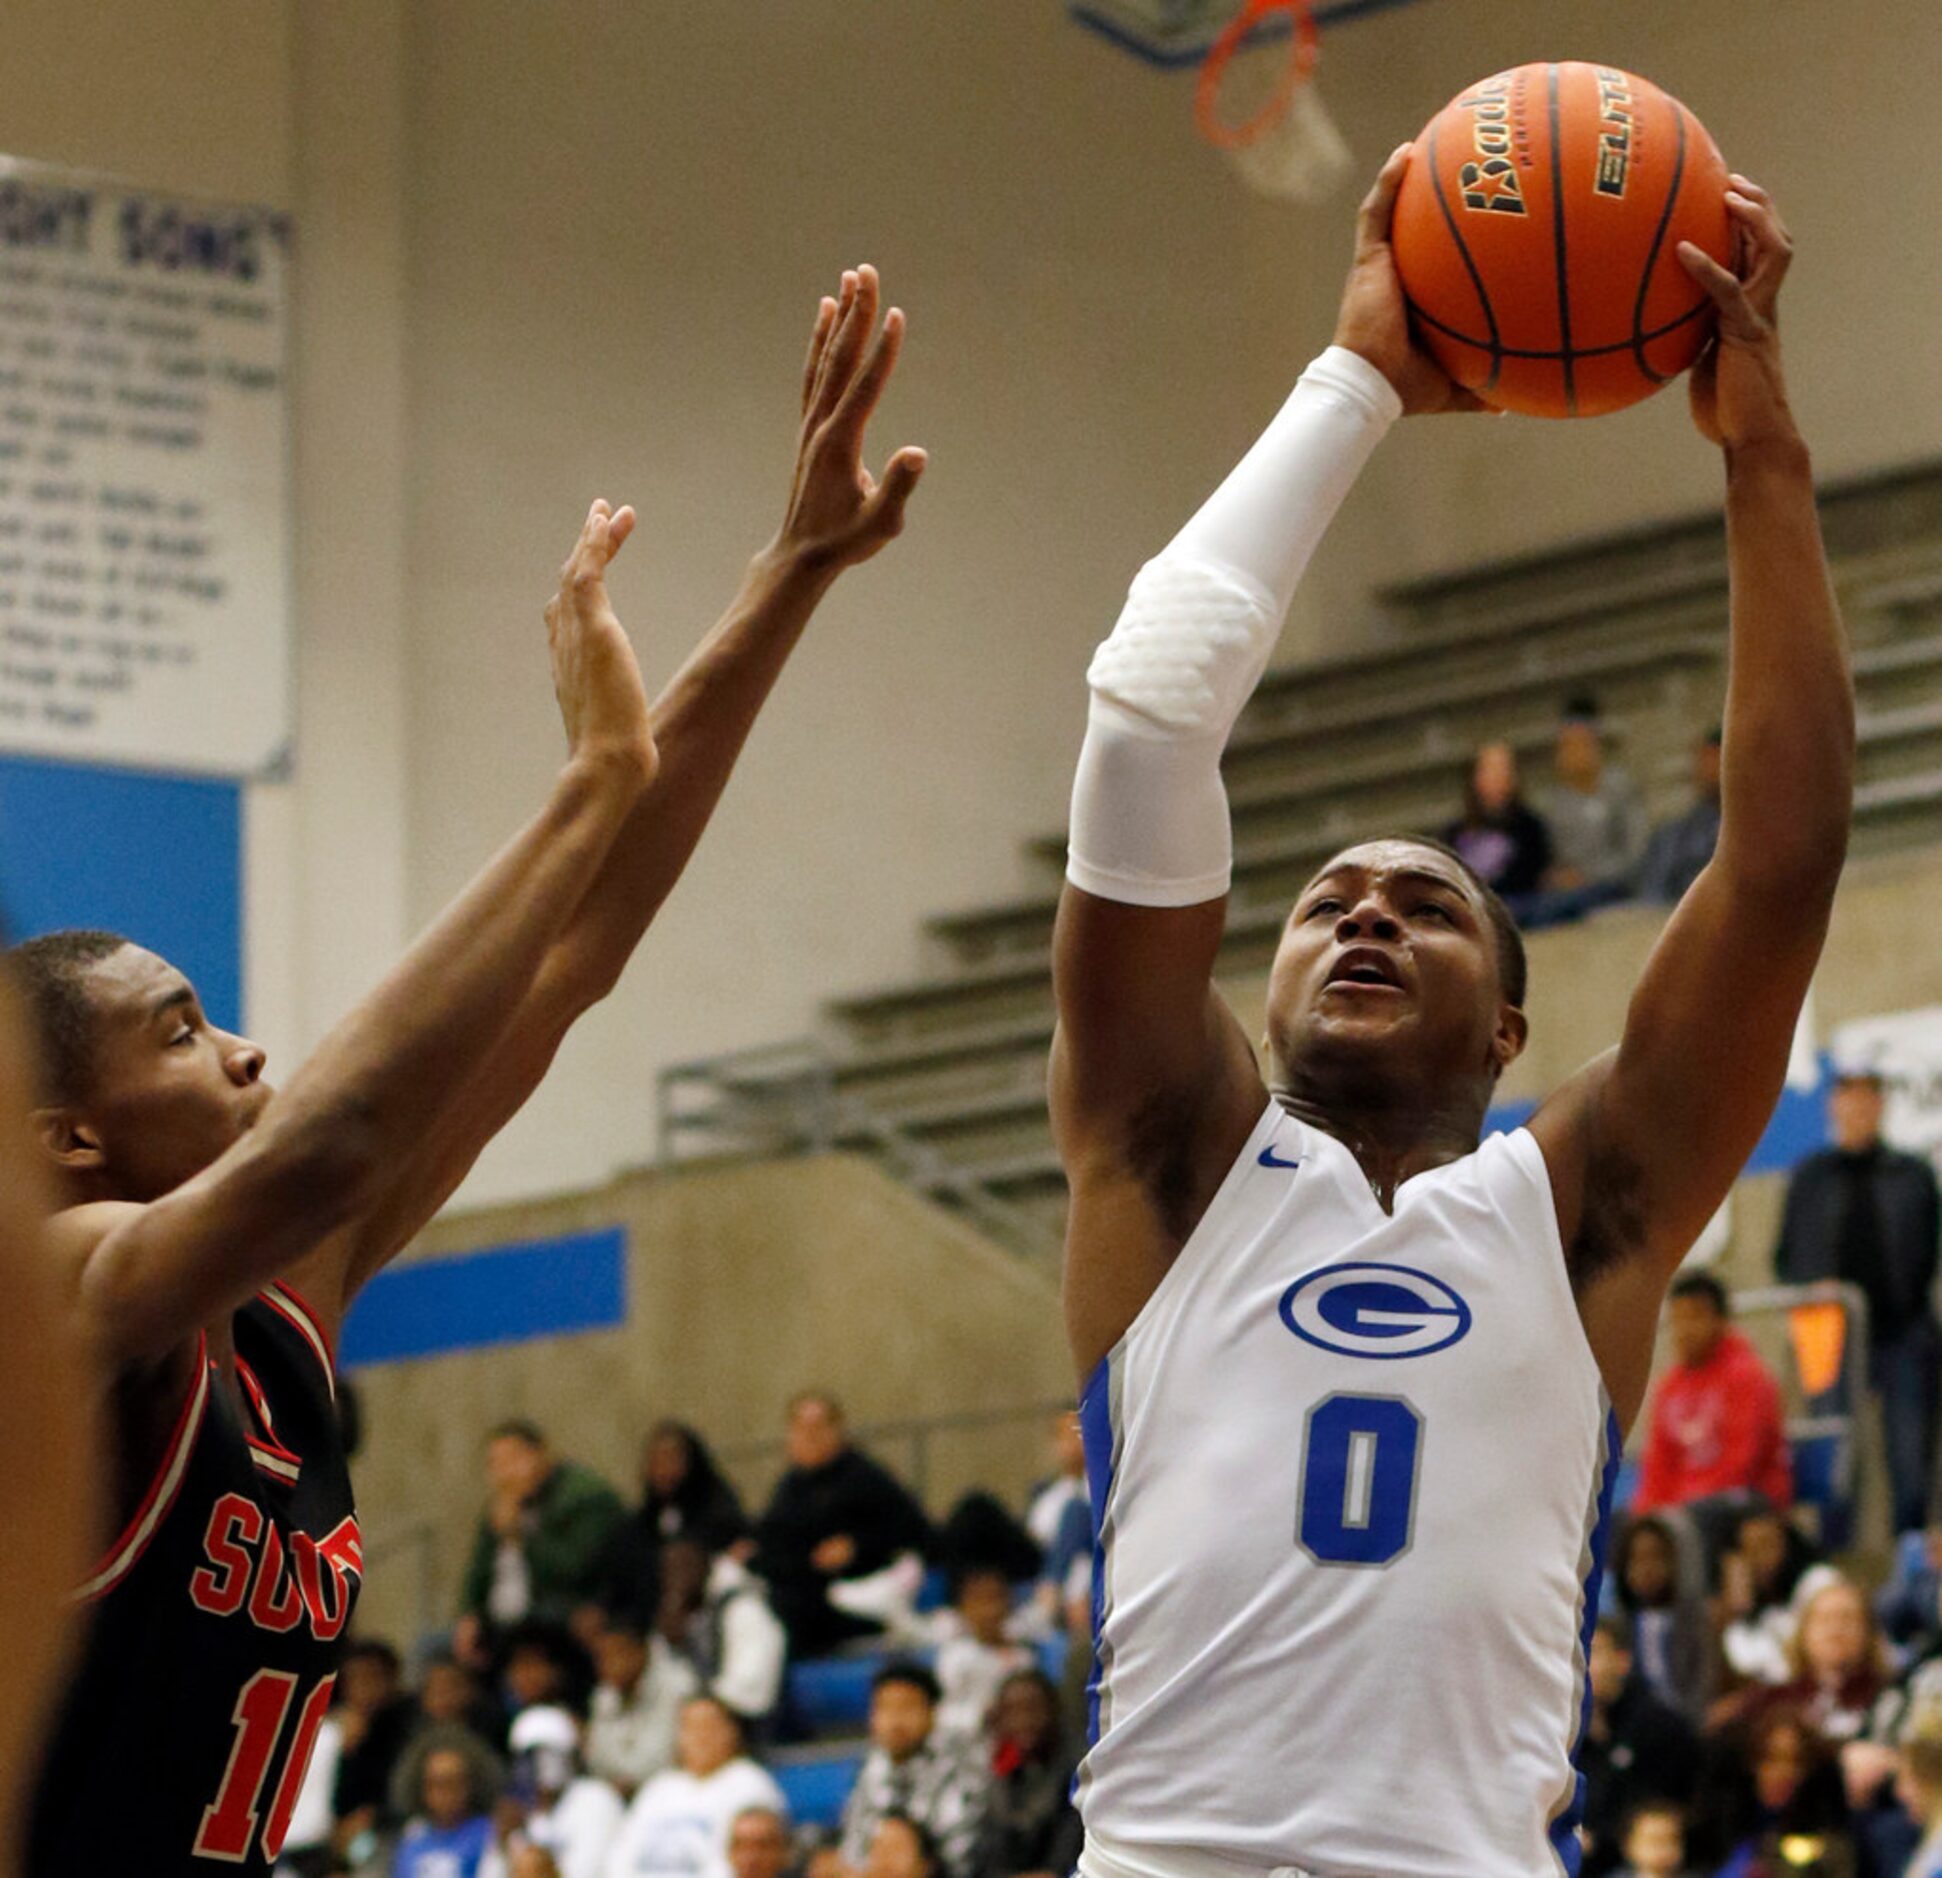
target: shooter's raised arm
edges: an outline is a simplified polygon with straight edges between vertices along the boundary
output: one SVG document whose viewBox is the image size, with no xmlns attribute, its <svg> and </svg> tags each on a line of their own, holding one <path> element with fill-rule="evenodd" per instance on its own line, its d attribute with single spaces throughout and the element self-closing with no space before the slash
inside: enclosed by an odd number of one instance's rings
<svg viewBox="0 0 1942 1878">
<path fill-rule="evenodd" d="M 1073 1193 L 1066 1290 L 1068 1330 L 1083 1373 L 1110 1347 L 1171 1260 L 1260 1115 L 1267 1095 L 1246 1039 L 1212 986 L 1231 870 L 1231 830 L 1219 763 L 1230 732 L 1265 669 L 1306 564 L 1367 460 L 1398 414 L 1479 408 L 1412 342 L 1388 236 L 1392 213 L 1411 150 L 1401 146 L 1386 163 L 1358 216 L 1355 256 L 1333 344 L 1306 372 L 1265 434 L 1185 528 L 1135 578 L 1119 622 L 1092 661 L 1089 723 L 1074 790 L 1068 867 L 1054 950 L 1059 1026 L 1052 1066 L 1053 1121 Z"/>
<path fill-rule="evenodd" d="M 1728 201 L 1737 232 L 1731 272 L 1687 243 L 1680 257 L 1718 307 L 1718 344 L 1693 375 L 1692 406 L 1698 429 L 1723 451 L 1730 583 L 1730 662 L 1724 722 L 1721 830 L 1715 856 L 1674 913 L 1635 991 L 1620 1047 L 1561 1090 L 1532 1123 L 1547 1155 L 1590 1332 L 1623 1417 L 1642 1392 L 1660 1299 L 1672 1272 L 1744 1167 L 1781 1090 L 1797 1017 L 1821 950 L 1847 843 L 1853 795 L 1854 703 L 1846 640 L 1822 546 L 1807 448 L 1788 404 L 1776 324 L 1777 297 L 1793 248 L 1765 190 L 1736 175 Z"/>
</svg>

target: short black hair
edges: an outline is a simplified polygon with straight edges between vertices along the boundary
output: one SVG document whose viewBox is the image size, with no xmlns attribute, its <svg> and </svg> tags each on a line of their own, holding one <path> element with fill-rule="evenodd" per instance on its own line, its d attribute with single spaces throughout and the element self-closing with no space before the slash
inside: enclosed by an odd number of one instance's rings
<svg viewBox="0 0 1942 1878">
<path fill-rule="evenodd" d="M 487 1437 L 488 1442 L 504 1439 L 517 1439 L 532 1448 L 538 1449 L 547 1446 L 545 1435 L 536 1423 L 524 1418 L 512 1418 L 499 1423 L 490 1430 Z"/>
<path fill-rule="evenodd" d="M 787 1405 L 787 1413 L 792 1416 L 803 1407 L 813 1404 L 822 1407 L 830 1419 L 840 1426 L 847 1426 L 847 1416 L 842 1402 L 832 1393 L 824 1389 L 811 1388 L 799 1392 L 791 1397 Z"/>
<path fill-rule="evenodd" d="M 886 1824 L 898 1824 L 908 1829 L 914 1837 L 923 1869 L 933 1873 L 942 1869 L 942 1855 L 939 1841 L 935 1833 L 922 1821 L 902 1810 L 892 1809 L 881 1815 L 877 1822 L 877 1830 Z"/>
<path fill-rule="evenodd" d="M 1717 1277 L 1706 1271 L 1696 1271 L 1679 1276 L 1670 1288 L 1669 1298 L 1675 1301 L 1683 1298 L 1700 1297 L 1706 1299 L 1720 1316 L 1727 1317 L 1731 1315 L 1730 1298 L 1725 1287 Z"/>
<path fill-rule="evenodd" d="M 923 1663 L 913 1658 L 893 1658 L 878 1669 L 871 1681 L 872 1696 L 886 1686 L 900 1685 L 916 1688 L 934 1708 L 942 1699 L 941 1685 L 935 1673 Z"/>
<path fill-rule="evenodd" d="M 402 1661 L 398 1650 L 389 1642 L 381 1638 L 353 1638 L 345 1647 L 342 1660 L 347 1663 L 353 1660 L 365 1660 L 380 1664 L 394 1677 L 402 1674 Z"/>
<path fill-rule="evenodd" d="M 121 934 L 99 929 L 59 929 L 16 945 L 7 954 L 32 1027 L 38 1056 L 40 1090 L 44 1100 L 57 1106 L 83 1101 L 92 1088 L 97 1035 L 96 1014 L 84 982 L 91 967 L 133 943 Z"/>
<path fill-rule="evenodd" d="M 1523 1009 L 1528 991 L 1528 960 L 1522 932 L 1506 903 L 1459 852 L 1434 836 L 1412 833 L 1379 836 L 1351 845 L 1358 848 L 1386 841 L 1404 843 L 1428 849 L 1454 864 L 1482 898 L 1495 940 L 1501 996 L 1515 1008 Z M 1343 849 L 1327 863 L 1331 865 L 1350 849 Z"/>
</svg>

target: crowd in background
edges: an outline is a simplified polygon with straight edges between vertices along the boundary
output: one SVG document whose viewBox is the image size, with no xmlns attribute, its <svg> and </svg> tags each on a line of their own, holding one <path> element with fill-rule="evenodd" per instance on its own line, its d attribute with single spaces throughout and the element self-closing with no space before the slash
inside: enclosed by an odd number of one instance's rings
<svg viewBox="0 0 1942 1878">
<path fill-rule="evenodd" d="M 1631 773 L 1610 757 L 1595 700 L 1581 697 L 1567 703 L 1554 745 L 1553 784 L 1535 803 L 1525 800 L 1516 751 L 1509 742 L 1489 742 L 1476 751 L 1466 780 L 1462 813 L 1438 833 L 1506 902 L 1527 929 L 1575 918 L 1602 906 L 1635 899 L 1670 906 L 1679 900 L 1711 858 L 1720 825 L 1721 739 L 1717 729 L 1708 733 L 1693 752 L 1692 801 L 1680 814 L 1654 827 L 1648 821 L 1643 796 Z"/>
<path fill-rule="evenodd" d="M 486 1498 L 450 1638 L 408 1687 L 399 1651 L 371 1637 L 351 1644 L 279 1867 L 290 1878 L 350 1872 L 400 1878 L 715 1878 L 1010 1878 L 1071 1872 L 1079 1843 L 1070 1790 L 1082 1738 L 1085 1650 L 1067 1647 L 1074 1632 L 1089 1636 L 1092 1527 L 1075 1416 L 1058 1417 L 1049 1479 L 1018 1509 L 974 1492 L 934 1526 L 905 1484 L 850 1440 L 839 1405 L 816 1393 L 791 1404 L 785 1434 L 788 1465 L 763 1510 L 748 1512 L 697 1432 L 661 1423 L 646 1439 L 639 1502 L 630 1508 L 594 1471 L 553 1451 L 540 1428 L 509 1421 L 486 1443 Z M 868 1642 L 873 1648 L 866 1746 L 835 1834 L 799 1836 L 765 1756 L 805 1732 L 789 1701 L 786 1668 Z M 941 1575 L 949 1601 L 925 1611 L 923 1594 Z"/>
</svg>

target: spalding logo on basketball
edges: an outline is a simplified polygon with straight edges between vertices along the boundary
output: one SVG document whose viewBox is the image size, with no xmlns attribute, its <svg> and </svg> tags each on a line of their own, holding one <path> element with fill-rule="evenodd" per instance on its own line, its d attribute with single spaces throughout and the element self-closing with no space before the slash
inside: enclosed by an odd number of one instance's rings
<svg viewBox="0 0 1942 1878">
<path fill-rule="evenodd" d="M 1643 79 L 1610 66 L 1563 62 L 1528 64 L 1484 79 L 1455 98 L 1420 133 L 1395 209 L 1394 254 L 1420 340 L 1456 381 L 1500 408 L 1545 416 L 1589 416 L 1620 409 L 1651 394 L 1694 363 L 1712 330 L 1711 301 L 1677 259 L 1678 242 L 1688 239 L 1725 264 L 1731 254 L 1727 164 L 1687 107 Z"/>
<path fill-rule="evenodd" d="M 1349 1263 L 1309 1272 L 1290 1286 L 1279 1303 L 1282 1320 L 1295 1335 L 1323 1349 L 1356 1357 L 1392 1359 L 1425 1355 L 1458 1342 L 1471 1328 L 1472 1312 L 1460 1296 L 1438 1278 L 1410 1268 L 1376 1263 Z"/>
</svg>

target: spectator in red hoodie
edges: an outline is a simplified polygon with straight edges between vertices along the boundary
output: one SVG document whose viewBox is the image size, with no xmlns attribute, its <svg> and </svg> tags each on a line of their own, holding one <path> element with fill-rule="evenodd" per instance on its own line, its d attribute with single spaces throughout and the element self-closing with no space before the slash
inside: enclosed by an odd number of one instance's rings
<svg viewBox="0 0 1942 1878">
<path fill-rule="evenodd" d="M 1727 1291 L 1712 1275 L 1700 1271 L 1679 1278 L 1671 1289 L 1667 1313 L 1674 1360 L 1654 1390 L 1634 1514 L 1755 1493 L 1783 1512 L 1792 1500 L 1792 1480 L 1779 1387 L 1749 1341 L 1730 1326 Z"/>
</svg>

